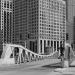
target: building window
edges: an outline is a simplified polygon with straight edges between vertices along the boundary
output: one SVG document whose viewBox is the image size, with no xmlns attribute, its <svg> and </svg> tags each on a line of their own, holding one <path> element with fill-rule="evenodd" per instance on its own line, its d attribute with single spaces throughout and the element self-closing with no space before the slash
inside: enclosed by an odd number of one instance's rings
<svg viewBox="0 0 75 75">
<path fill-rule="evenodd" d="M 6 9 L 6 1 L 4 1 L 4 6 Z"/>
<path fill-rule="evenodd" d="M 10 2 L 10 9 L 12 9 L 12 2 Z"/>
<path fill-rule="evenodd" d="M 7 8 L 9 8 L 9 1 L 7 1 Z"/>
</svg>

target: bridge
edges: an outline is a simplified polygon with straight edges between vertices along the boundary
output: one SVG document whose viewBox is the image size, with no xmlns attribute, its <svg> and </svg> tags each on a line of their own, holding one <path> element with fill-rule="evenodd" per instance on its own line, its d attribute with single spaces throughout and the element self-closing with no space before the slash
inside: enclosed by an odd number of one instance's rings
<svg viewBox="0 0 75 75">
<path fill-rule="evenodd" d="M 59 59 L 58 58 L 59 52 L 57 51 L 55 51 L 51 53 L 48 55 L 43 55 L 35 53 L 24 47 L 20 45 L 12 44 L 5 44 L 5 45 L 0 61 L 0 65 L 8 64 L 12 64 L 10 65 L 15 64 L 20 64 L 33 65 L 40 65 L 38 66 L 43 65 L 41 66 L 46 65 L 52 64 L 59 63 L 62 61 Z M 71 48 L 71 56 L 72 56 L 71 60 L 72 58 L 75 57 L 73 50 Z M 71 63 L 74 65 L 75 65 L 75 63 L 74 59 L 70 61 L 72 62 Z M 72 47 L 70 45 L 66 44 L 66 46 L 69 46 L 70 48 Z"/>
<path fill-rule="evenodd" d="M 38 61 L 39 65 L 42 61 L 44 65 L 47 64 L 53 63 L 51 64 L 56 63 L 61 61 L 58 59 L 57 60 L 58 56 L 58 51 L 53 52 L 48 55 L 43 55 L 35 53 L 24 47 L 20 45 L 12 44 L 5 44 L 3 52 L 0 60 L 0 64 L 17 64 L 26 63 L 24 64 L 30 63 L 34 63 L 35 61 L 35 65 Z M 56 62 L 55 63 L 55 61 L 56 61 Z"/>
</svg>

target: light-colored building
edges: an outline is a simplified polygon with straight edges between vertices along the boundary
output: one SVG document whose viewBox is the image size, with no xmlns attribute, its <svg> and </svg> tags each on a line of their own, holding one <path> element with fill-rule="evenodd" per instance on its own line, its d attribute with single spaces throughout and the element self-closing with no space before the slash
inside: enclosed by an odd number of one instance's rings
<svg viewBox="0 0 75 75">
<path fill-rule="evenodd" d="M 0 0 L 0 51 L 4 50 L 3 49 L 3 44 L 6 43 L 11 43 L 12 42 L 13 32 L 13 4 L 12 0 Z"/>
<path fill-rule="evenodd" d="M 35 6 L 31 7 L 32 5 L 36 5 L 34 4 L 35 0 L 34 0 L 32 1 L 31 1 L 29 5 L 30 5 L 30 8 L 29 13 L 31 14 L 29 15 L 34 15 L 34 13 L 37 11 L 38 11 L 36 15 L 32 17 L 29 18 L 32 19 L 28 21 L 32 21 L 28 23 L 30 24 L 28 24 L 30 29 L 29 30 L 30 33 L 32 31 L 31 39 L 30 40 L 30 44 L 31 42 L 30 46 L 32 49 L 33 51 L 33 48 L 36 49 L 32 46 L 34 45 L 33 42 L 35 43 L 37 40 L 37 47 L 38 53 L 45 53 L 45 48 L 49 46 L 53 47 L 54 51 L 56 49 L 57 51 L 57 47 L 61 46 L 60 45 L 60 42 L 63 42 L 65 40 L 66 26 L 66 5 L 64 1 L 58 0 L 38 0 L 40 1 L 36 4 L 38 5 L 40 5 L 36 7 L 38 7 L 38 9 L 36 8 L 36 10 L 33 10 L 31 9 L 35 9 L 35 7 L 33 7 Z M 37 18 L 38 17 L 38 21 L 37 19 L 36 20 L 35 22 L 35 17 Z M 33 11 L 34 12 L 33 14 L 32 12 Z M 37 17 L 37 14 L 39 14 L 38 15 Z M 38 22 L 37 24 L 37 20 Z M 31 10 L 32 10 L 32 11 L 30 11 Z M 35 41 L 32 41 L 33 40 Z"/>
<path fill-rule="evenodd" d="M 46 47 L 53 47 L 53 50 L 57 50 L 58 48 L 59 46 L 60 48 L 60 43 L 61 43 L 65 42 L 66 38 L 66 34 L 65 36 L 66 32 L 66 3 L 62 0 L 21 0 L 23 1 L 19 0 L 14 0 L 14 18 L 15 22 L 14 20 L 15 34 L 15 39 L 14 43 L 18 43 L 22 44 L 22 42 L 27 40 L 27 47 L 31 50 L 40 54 L 44 54 L 46 51 Z"/>
</svg>

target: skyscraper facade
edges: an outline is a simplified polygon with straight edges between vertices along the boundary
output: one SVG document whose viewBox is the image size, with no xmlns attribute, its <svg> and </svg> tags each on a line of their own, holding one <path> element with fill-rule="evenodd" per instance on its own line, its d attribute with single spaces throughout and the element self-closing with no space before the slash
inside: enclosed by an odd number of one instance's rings
<svg viewBox="0 0 75 75">
<path fill-rule="evenodd" d="M 46 51 L 46 47 L 51 47 L 54 49 L 52 50 L 57 50 L 58 48 L 59 46 L 60 48 L 60 43 L 61 43 L 65 42 L 66 38 L 66 5 L 64 1 L 62 0 L 14 0 L 14 28 L 15 30 L 14 35 L 15 33 L 14 37 L 15 39 L 14 43 L 18 43 L 24 45 L 26 40 L 27 42 L 27 47 L 31 50 L 38 53 L 45 53 Z"/>
<path fill-rule="evenodd" d="M 75 44 L 75 0 L 65 0 L 67 5 L 66 7 L 67 11 L 66 14 L 67 12 L 67 27 L 66 27 L 68 35 L 68 39 L 67 42 L 71 44 Z"/>
<path fill-rule="evenodd" d="M 12 42 L 13 34 L 13 1 L 11 0 L 0 0 L 0 51 L 3 50 L 3 44 L 6 43 L 11 43 Z"/>
</svg>

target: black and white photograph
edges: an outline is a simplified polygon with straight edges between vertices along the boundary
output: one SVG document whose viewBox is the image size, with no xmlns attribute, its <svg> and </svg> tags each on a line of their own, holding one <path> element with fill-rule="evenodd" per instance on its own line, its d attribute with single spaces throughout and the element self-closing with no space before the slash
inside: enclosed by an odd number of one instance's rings
<svg viewBox="0 0 75 75">
<path fill-rule="evenodd" d="M 75 0 L 0 0 L 0 75 L 75 75 Z"/>
</svg>

